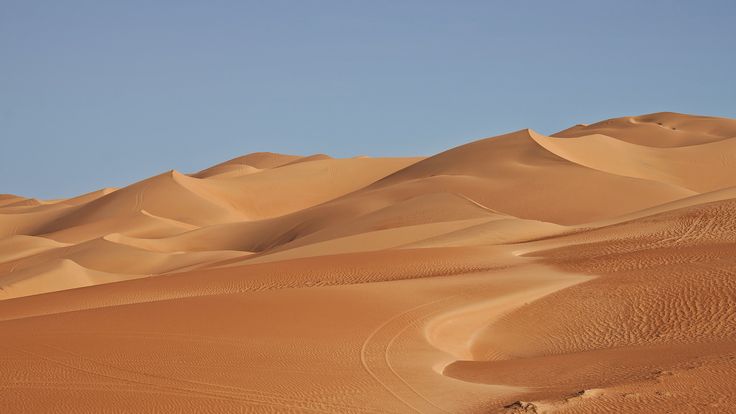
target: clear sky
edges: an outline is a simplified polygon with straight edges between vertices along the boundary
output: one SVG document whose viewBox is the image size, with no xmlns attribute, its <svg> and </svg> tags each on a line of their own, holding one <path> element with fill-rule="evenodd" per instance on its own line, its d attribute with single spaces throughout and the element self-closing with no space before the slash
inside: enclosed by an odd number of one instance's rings
<svg viewBox="0 0 736 414">
<path fill-rule="evenodd" d="M 209 1 L 0 0 L 0 192 L 45 198 L 69 196 L 108 186 L 121 186 L 172 168 L 188 173 L 248 152 L 269 151 L 300 154 L 325 153 L 335 156 L 427 155 L 480 138 L 529 127 L 544 133 L 611 117 L 665 111 L 736 117 L 736 1 L 631 1 L 313 0 Z"/>
</svg>

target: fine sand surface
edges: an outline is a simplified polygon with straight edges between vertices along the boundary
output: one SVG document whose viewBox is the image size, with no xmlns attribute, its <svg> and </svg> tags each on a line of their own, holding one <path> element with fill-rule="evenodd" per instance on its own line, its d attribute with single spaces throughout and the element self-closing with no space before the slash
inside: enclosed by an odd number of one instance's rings
<svg viewBox="0 0 736 414">
<path fill-rule="evenodd" d="M 736 413 L 736 120 L 670 113 L 655 113 L 575 126 L 549 137 L 528 129 L 472 142 L 427 158 L 334 158 L 321 154 L 306 156 L 260 153 L 239 157 L 192 174 L 169 171 L 120 189 L 107 188 L 68 199 L 42 200 L 15 195 L 0 196 L 0 413 L 588 413 Z"/>
</svg>

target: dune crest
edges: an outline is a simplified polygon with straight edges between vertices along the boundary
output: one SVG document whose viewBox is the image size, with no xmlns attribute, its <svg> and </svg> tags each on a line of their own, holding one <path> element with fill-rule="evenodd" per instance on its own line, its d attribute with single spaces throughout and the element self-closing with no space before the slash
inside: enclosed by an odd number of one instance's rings
<svg viewBox="0 0 736 414">
<path fill-rule="evenodd" d="M 568 138 L 599 134 L 610 136 L 630 143 L 647 146 L 664 148 L 689 146 L 715 142 L 736 137 L 736 120 L 732 119 L 675 113 L 671 112 L 661 112 L 645 115 L 614 118 L 587 125 L 581 124 L 557 133 L 552 136 Z"/>
</svg>

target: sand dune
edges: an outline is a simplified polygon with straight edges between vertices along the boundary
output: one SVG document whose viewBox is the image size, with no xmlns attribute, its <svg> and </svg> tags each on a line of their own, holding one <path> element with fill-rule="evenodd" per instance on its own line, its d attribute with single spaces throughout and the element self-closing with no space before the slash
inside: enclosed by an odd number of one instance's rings
<svg viewBox="0 0 736 414">
<path fill-rule="evenodd" d="M 579 125 L 550 136 L 523 130 L 462 145 L 428 158 L 332 158 L 323 154 L 304 156 L 264 153 L 247 154 L 192 174 L 170 171 L 119 189 L 103 189 L 67 199 L 45 200 L 0 194 L 0 387 L 0 412 L 508 413 L 521 412 L 599 413 L 604 412 L 736 412 L 736 302 L 736 120 L 658 112 Z"/>
<path fill-rule="evenodd" d="M 11 194 L 0 194 L 0 207 L 15 203 L 24 199 L 24 197 L 19 196 Z"/>
<path fill-rule="evenodd" d="M 635 144 L 661 148 L 690 146 L 714 142 L 736 137 L 736 120 L 732 119 L 703 116 L 681 114 L 669 112 L 663 112 L 644 115 L 616 118 L 606 120 L 589 125 L 578 125 L 552 135 L 558 137 L 578 137 L 599 134 L 604 135 Z"/>
<path fill-rule="evenodd" d="M 50 239 L 39 237 L 20 235 L 16 235 L 0 239 L 0 261 L 6 263 L 24 257 L 32 255 L 48 250 L 67 246 L 67 244 L 58 242 Z"/>
<path fill-rule="evenodd" d="M 135 275 L 112 274 L 84 267 L 70 259 L 62 259 L 50 258 L 35 266 L 15 268 L 3 273 L 2 278 L 3 289 L 0 293 L 0 299 L 8 299 L 27 295 L 28 290 L 37 294 L 115 282 L 115 281 L 134 279 Z"/>
<path fill-rule="evenodd" d="M 587 167 L 558 156 L 539 145 L 534 138 L 540 136 L 529 129 L 509 134 L 478 141 L 455 148 L 417 163 L 381 180 L 369 188 L 387 188 L 400 185 L 403 192 L 434 191 L 441 189 L 446 192 L 460 193 L 483 205 L 517 217 L 566 224 L 579 223 L 609 216 L 637 210 L 694 194 L 693 190 L 684 189 L 667 183 L 628 177 Z M 516 188 L 523 189 L 524 196 L 519 197 L 509 197 Z M 567 202 L 574 197 L 575 203 Z"/>
<path fill-rule="evenodd" d="M 712 191 L 736 185 L 736 175 L 731 173 L 736 170 L 736 137 L 710 143 L 672 148 L 654 148 L 630 143 L 603 135 L 591 135 L 578 138 L 553 138 L 532 134 L 533 139 L 547 150 L 565 159 L 590 168 L 613 174 L 667 183 L 698 192 Z"/>
</svg>

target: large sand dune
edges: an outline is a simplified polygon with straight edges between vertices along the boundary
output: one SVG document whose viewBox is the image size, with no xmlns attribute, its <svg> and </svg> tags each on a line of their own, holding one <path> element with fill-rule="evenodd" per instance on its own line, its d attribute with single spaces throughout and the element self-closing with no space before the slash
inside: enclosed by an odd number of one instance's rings
<svg viewBox="0 0 736 414">
<path fill-rule="evenodd" d="M 292 413 L 469 413 L 736 412 L 736 144 L 736 120 L 670 113 L 657 113 L 579 125 L 548 137 L 528 129 L 472 142 L 426 158 L 336 158 L 259 153 L 242 156 L 192 174 L 170 171 L 119 189 L 107 188 L 67 199 L 45 200 L 0 194 L 0 413 L 128 412 Z"/>
</svg>

